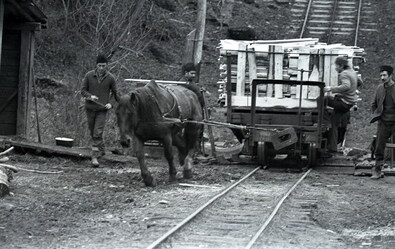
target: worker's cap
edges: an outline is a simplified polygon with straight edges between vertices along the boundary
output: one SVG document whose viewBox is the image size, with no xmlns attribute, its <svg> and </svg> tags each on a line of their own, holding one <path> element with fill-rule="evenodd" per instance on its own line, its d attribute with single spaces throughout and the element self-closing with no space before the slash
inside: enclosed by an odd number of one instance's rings
<svg viewBox="0 0 395 249">
<path fill-rule="evenodd" d="M 343 56 L 340 56 L 336 58 L 335 63 L 335 64 L 339 65 L 343 67 L 348 65 L 348 61 L 347 57 Z"/>
<path fill-rule="evenodd" d="M 192 62 L 188 63 L 187 63 L 182 66 L 182 72 L 184 73 L 192 71 L 196 71 L 197 70 L 195 64 Z"/>
<path fill-rule="evenodd" d="M 96 59 L 96 64 L 101 63 L 108 63 L 108 60 L 106 56 L 102 54 L 99 54 Z"/>
<path fill-rule="evenodd" d="M 380 67 L 380 72 L 385 71 L 387 71 L 389 75 L 393 74 L 393 67 L 388 65 L 384 65 Z"/>
</svg>

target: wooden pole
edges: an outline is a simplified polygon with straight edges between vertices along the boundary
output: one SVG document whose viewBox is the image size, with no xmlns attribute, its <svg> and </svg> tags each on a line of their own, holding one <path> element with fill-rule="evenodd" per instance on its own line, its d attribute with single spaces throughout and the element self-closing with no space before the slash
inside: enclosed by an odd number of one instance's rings
<svg viewBox="0 0 395 249">
<path fill-rule="evenodd" d="M 209 140 L 211 145 L 211 155 L 214 157 L 216 157 L 216 151 L 215 146 L 213 133 L 212 128 L 210 125 L 207 125 L 208 132 L 209 136 Z M 207 106 L 207 103 L 204 96 L 204 91 L 202 91 L 202 94 L 204 103 L 204 107 L 203 112 L 204 110 L 204 116 L 207 121 L 209 121 L 210 118 Z M 204 143 L 203 146 L 204 148 Z"/>
<path fill-rule="evenodd" d="M 200 67 L 202 58 L 203 48 L 203 44 L 205 29 L 206 12 L 207 4 L 206 0 L 198 0 L 198 12 L 196 28 L 194 45 L 193 48 L 193 62 L 197 69 L 196 82 L 199 82 L 200 74 Z"/>
<path fill-rule="evenodd" d="M 35 111 L 36 119 L 37 131 L 38 141 L 39 143 L 43 142 L 41 140 L 40 125 L 39 123 L 38 108 L 37 99 L 36 84 L 34 79 L 33 81 L 33 89 L 34 97 Z"/>
</svg>

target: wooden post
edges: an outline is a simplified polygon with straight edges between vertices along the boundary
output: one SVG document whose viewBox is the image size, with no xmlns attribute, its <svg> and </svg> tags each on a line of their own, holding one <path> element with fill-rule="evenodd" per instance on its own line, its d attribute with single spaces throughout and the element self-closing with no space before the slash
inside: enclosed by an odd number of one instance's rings
<svg viewBox="0 0 395 249">
<path fill-rule="evenodd" d="M 195 29 L 188 33 L 186 39 L 186 43 L 185 50 L 183 58 L 183 63 L 184 65 L 190 62 L 193 62 L 194 60 L 194 41 L 195 37 L 196 29 Z"/>
<path fill-rule="evenodd" d="M 4 18 L 4 0 L 0 0 L 0 68 L 1 70 L 1 66 L 2 50 L 2 40 L 3 34 Z"/>
<path fill-rule="evenodd" d="M 332 69 L 331 62 L 332 64 L 331 57 L 332 57 L 331 53 L 331 49 L 327 48 L 328 49 L 324 49 L 324 57 L 323 74 L 323 81 L 324 81 L 326 86 L 330 86 L 331 84 L 331 67 Z"/>
<path fill-rule="evenodd" d="M 274 79 L 279 80 L 283 80 L 283 56 L 284 58 L 283 50 L 282 46 L 274 46 Z M 283 85 L 279 84 L 277 84 L 274 86 L 275 90 L 275 98 L 283 98 Z"/>
<path fill-rule="evenodd" d="M 268 79 L 274 79 L 274 47 L 273 45 L 269 45 L 269 64 L 268 75 Z M 273 97 L 273 86 L 272 84 L 268 84 L 267 87 L 267 97 Z"/>
<path fill-rule="evenodd" d="M 339 54 L 339 50 L 337 49 L 332 49 L 330 54 L 331 62 L 330 66 L 331 70 L 330 81 L 330 86 L 338 86 L 338 72 L 336 71 L 336 67 L 335 62 L 336 58 Z"/>
<path fill-rule="evenodd" d="M 29 30 L 21 30 L 21 43 L 20 60 L 19 71 L 18 94 L 18 101 L 17 124 L 17 134 L 24 137 L 28 137 L 28 129 L 30 126 L 30 112 L 29 114 L 31 103 L 31 93 L 32 79 L 33 53 L 32 49 L 34 49 L 33 42 L 33 31 Z"/>
<path fill-rule="evenodd" d="M 309 66 L 310 52 L 310 48 L 306 47 L 301 47 L 299 51 L 298 68 L 298 74 L 297 79 L 300 80 L 306 81 L 308 80 L 309 72 Z M 302 99 L 306 99 L 308 90 L 307 86 L 303 86 L 302 89 L 302 96 L 300 96 L 300 86 L 297 86 L 296 96 L 297 98 L 301 97 Z M 302 71 L 301 71 L 303 68 L 303 74 Z"/>
<path fill-rule="evenodd" d="M 236 92 L 236 96 L 244 96 L 245 94 L 245 83 L 246 63 L 246 54 L 247 45 L 244 43 L 240 43 L 238 47 L 239 51 L 238 53 L 237 64 L 237 75 Z"/>
<path fill-rule="evenodd" d="M 318 50 L 311 53 L 312 58 L 313 68 L 308 80 L 311 81 L 317 81 L 319 80 L 318 59 L 319 57 Z M 319 95 L 319 88 L 316 86 L 309 86 L 308 89 L 308 99 L 316 99 Z"/>
<path fill-rule="evenodd" d="M 248 48 L 248 51 L 250 51 L 248 54 L 248 59 L 249 77 L 249 84 L 250 94 L 252 97 L 252 81 L 257 78 L 257 72 L 256 57 L 253 48 Z M 258 96 L 258 91 L 257 94 L 256 96 Z"/>
</svg>

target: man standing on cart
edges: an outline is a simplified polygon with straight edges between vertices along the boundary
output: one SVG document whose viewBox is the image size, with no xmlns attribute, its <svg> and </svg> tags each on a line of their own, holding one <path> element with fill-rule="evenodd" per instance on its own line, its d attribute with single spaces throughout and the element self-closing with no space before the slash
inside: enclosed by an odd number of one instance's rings
<svg viewBox="0 0 395 249">
<path fill-rule="evenodd" d="M 377 136 L 375 152 L 375 164 L 372 170 L 372 179 L 378 179 L 383 176 L 381 172 L 384 164 L 384 152 L 386 143 L 389 137 L 394 134 L 395 128 L 395 84 L 392 78 L 393 74 L 393 67 L 385 65 L 380 67 L 380 78 L 382 83 L 377 87 L 375 97 L 372 106 L 373 118 L 370 122 L 372 123 L 378 121 L 377 132 Z"/>
<path fill-rule="evenodd" d="M 331 92 L 336 95 L 326 97 L 326 104 L 334 109 L 332 114 L 330 118 L 331 124 L 331 128 L 329 129 L 328 140 L 328 151 L 331 153 L 337 152 L 338 136 L 338 129 L 344 116 L 348 114 L 351 108 L 356 104 L 358 97 L 356 92 L 357 88 L 358 80 L 357 73 L 349 66 L 347 57 L 338 56 L 335 61 L 336 71 L 339 73 L 338 78 L 338 86 L 326 86 L 324 89 L 325 92 Z"/>
</svg>

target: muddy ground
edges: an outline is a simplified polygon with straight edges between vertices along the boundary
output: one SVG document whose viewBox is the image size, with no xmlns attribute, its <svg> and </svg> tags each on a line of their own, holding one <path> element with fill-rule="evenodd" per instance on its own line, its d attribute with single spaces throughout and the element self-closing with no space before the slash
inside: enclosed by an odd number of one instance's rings
<svg viewBox="0 0 395 249">
<path fill-rule="evenodd" d="M 0 248 L 144 248 L 160 236 L 168 227 L 169 220 L 175 222 L 186 217 L 222 188 L 231 184 L 253 169 L 255 165 L 224 165 L 199 163 L 195 166 L 194 179 L 187 181 L 180 179 L 180 183 L 198 184 L 205 187 L 187 187 L 168 183 L 167 166 L 163 160 L 147 160 L 159 183 L 155 188 L 144 187 L 136 160 L 132 160 L 129 164 L 105 161 L 99 169 L 92 169 L 88 161 L 56 157 L 50 158 L 32 154 L 11 154 L 9 163 L 22 168 L 56 172 L 56 174 L 43 174 L 20 171 L 14 175 L 11 185 L 12 195 L 0 199 Z M 349 173 L 339 173 L 334 168 L 331 173 L 314 170 L 298 189 L 299 193 L 316 200 L 317 205 L 311 207 L 310 219 L 317 225 L 308 234 L 317 235 L 313 238 L 284 238 L 283 248 L 323 248 L 349 249 L 358 248 L 395 248 L 395 176 L 373 181 L 366 177 L 356 177 Z M 368 112 L 377 81 L 377 70 L 380 64 L 393 64 L 393 1 L 370 0 L 376 9 L 379 32 L 363 36 L 358 45 L 367 50 L 367 62 L 361 69 L 365 84 L 361 90 L 362 101 L 359 112 L 353 113 L 347 145 L 366 149 L 376 127 L 367 123 Z M 289 24 L 289 8 L 271 3 L 269 7 L 240 3 L 248 1 L 238 1 L 231 19 L 232 27 L 252 26 L 257 32 L 259 39 L 276 39 L 289 38 L 283 28 Z M 219 74 L 217 65 L 218 53 L 215 48 L 219 40 L 226 38 L 227 30 L 208 25 L 202 80 L 213 94 L 209 101 L 210 105 L 216 105 L 216 83 Z M 179 68 L 179 64 L 159 66 L 151 61 L 139 61 L 135 64 L 136 77 L 152 77 L 173 80 Z M 47 113 L 40 113 L 49 121 L 42 120 L 44 141 L 53 142 L 52 128 L 65 126 L 63 121 L 57 126 Z M 37 63 L 42 75 L 50 75 L 55 79 L 54 72 L 63 72 L 63 65 L 57 70 L 46 72 L 45 62 L 52 66 L 57 64 L 44 56 L 38 56 L 42 61 Z M 277 179 L 276 174 L 297 174 L 284 172 L 280 173 L 268 170 L 262 179 L 268 179 L 268 186 Z M 216 138 L 231 138 L 229 131 L 218 133 L 216 128 Z M 339 243 L 332 247 L 327 238 L 337 239 Z M 48 51 L 48 44 L 44 44 L 39 52 Z M 60 101 L 49 107 L 62 106 Z M 50 108 L 44 105 L 42 112 Z M 261 18 L 263 10 L 266 18 Z M 178 69 L 170 72 L 171 67 Z M 166 50 L 166 44 L 160 44 Z M 54 33 L 52 28 L 47 33 Z M 231 139 L 227 143 L 235 142 Z"/>
<path fill-rule="evenodd" d="M 187 183 L 199 186 L 189 187 L 168 183 L 167 165 L 161 160 L 148 159 L 148 163 L 158 182 L 158 186 L 154 188 L 144 186 L 140 174 L 137 162 L 134 158 L 130 163 L 103 161 L 101 167 L 97 169 L 90 168 L 89 161 L 55 157 L 51 158 L 30 154 L 12 154 L 10 164 L 23 168 L 54 172 L 56 174 L 44 174 L 20 171 L 15 174 L 11 186 L 12 195 L 0 199 L 0 248 L 144 248 L 161 236 L 169 227 L 169 223 L 174 224 L 186 217 L 223 188 L 232 184 L 257 166 L 251 165 L 226 165 L 199 163 L 194 167 L 194 179 L 186 181 L 180 178 L 179 183 Z M 368 177 L 355 177 L 349 171 L 337 174 L 334 170 L 325 172 L 314 170 L 298 189 L 297 193 L 305 198 L 316 200 L 317 205 L 311 207 L 309 219 L 314 221 L 317 231 L 324 231 L 326 236 L 311 239 L 291 238 L 284 240 L 284 248 L 318 248 L 325 243 L 327 248 L 394 248 L 395 242 L 395 177 L 386 177 L 378 181 L 372 180 Z M 260 172 L 269 186 L 288 174 L 301 174 L 270 170 Z M 336 247 L 331 247 L 328 238 L 337 239 Z M 309 237 L 316 232 L 310 228 Z"/>
</svg>

